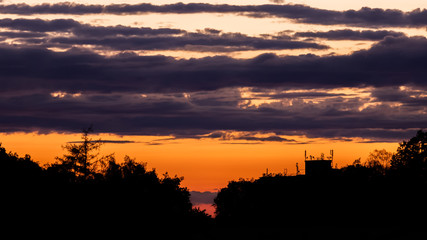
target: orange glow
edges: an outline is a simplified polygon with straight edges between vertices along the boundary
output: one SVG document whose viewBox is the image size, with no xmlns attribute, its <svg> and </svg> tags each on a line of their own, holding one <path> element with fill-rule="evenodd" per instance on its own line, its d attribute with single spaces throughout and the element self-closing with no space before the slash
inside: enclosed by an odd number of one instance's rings
<svg viewBox="0 0 427 240">
<path fill-rule="evenodd" d="M 301 172 L 304 167 L 304 149 L 311 155 L 318 156 L 322 153 L 328 154 L 330 149 L 334 149 L 334 166 L 341 167 L 351 163 L 359 157 L 365 160 L 369 153 L 375 149 L 384 149 L 394 152 L 399 144 L 395 143 L 362 143 L 316 139 L 314 143 L 306 144 L 289 144 L 274 142 L 250 142 L 229 140 L 229 141 L 209 139 L 184 139 L 169 141 L 158 141 L 168 137 L 142 136 L 121 136 L 109 134 L 92 135 L 92 139 L 136 141 L 135 143 L 117 144 L 104 144 L 101 150 L 102 156 L 115 152 L 116 160 L 121 161 L 126 154 L 140 162 L 148 162 L 148 168 L 155 168 L 160 176 L 167 171 L 171 175 L 184 176 L 183 186 L 195 191 L 215 191 L 225 186 L 231 180 L 237 180 L 241 178 L 258 178 L 268 169 L 269 173 L 282 173 L 286 170 L 288 175 L 296 174 L 296 164 L 298 161 Z M 16 152 L 20 155 L 28 154 L 41 165 L 54 162 L 56 156 L 61 156 L 64 152 L 61 146 L 67 142 L 80 140 L 80 134 L 62 134 L 54 133 L 48 134 L 22 133 L 14 134 L 0 134 L 0 142 L 9 151 Z"/>
<path fill-rule="evenodd" d="M 198 208 L 202 210 L 205 210 L 207 214 L 212 215 L 210 216 L 215 216 L 215 208 L 211 205 L 213 204 L 196 204 L 194 207 Z"/>
</svg>

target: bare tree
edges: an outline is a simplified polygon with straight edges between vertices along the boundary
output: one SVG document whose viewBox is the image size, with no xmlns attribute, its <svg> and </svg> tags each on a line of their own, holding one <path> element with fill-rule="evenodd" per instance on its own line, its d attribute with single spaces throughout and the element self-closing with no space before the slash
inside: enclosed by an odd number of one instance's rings
<svg viewBox="0 0 427 240">
<path fill-rule="evenodd" d="M 374 151 L 370 153 L 365 164 L 368 167 L 379 167 L 383 168 L 384 171 L 389 167 L 391 159 L 392 159 L 393 155 L 393 153 L 389 152 L 384 149 L 380 150 L 376 149 Z"/>
</svg>

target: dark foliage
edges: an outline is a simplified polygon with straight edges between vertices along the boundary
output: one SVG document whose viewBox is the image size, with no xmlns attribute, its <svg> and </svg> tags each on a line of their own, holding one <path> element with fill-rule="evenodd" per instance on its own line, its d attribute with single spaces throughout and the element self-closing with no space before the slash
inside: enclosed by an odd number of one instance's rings
<svg viewBox="0 0 427 240">
<path fill-rule="evenodd" d="M 121 163 L 117 163 L 113 155 L 98 158 L 93 152 L 95 144 L 84 132 L 82 144 L 70 144 L 65 147 L 68 153 L 57 162 L 46 167 L 42 168 L 27 155 L 23 159 L 14 153 L 8 153 L 0 144 L 0 176 L 3 201 L 4 217 L 19 225 L 31 223 L 42 225 L 50 228 L 54 227 L 67 231 L 81 231 L 99 229 L 115 229 L 130 228 L 145 229 L 149 227 L 180 227 L 187 230 L 191 227 L 205 228 L 211 226 L 212 220 L 205 212 L 198 209 L 193 209 L 188 189 L 180 186 L 182 178 L 169 176 L 166 172 L 161 178 L 154 170 L 147 170 L 145 163 L 140 163 L 128 157 Z"/>
<path fill-rule="evenodd" d="M 401 143 L 388 168 L 386 163 L 382 164 L 375 159 L 370 159 L 365 165 L 357 161 L 352 165 L 338 169 L 321 176 L 297 176 L 265 175 L 258 179 L 233 181 L 220 191 L 215 199 L 217 223 L 221 226 L 233 227 L 258 226 L 297 227 L 346 227 L 350 228 L 377 227 L 418 227 L 425 226 L 427 210 L 425 206 L 427 199 L 427 184 L 426 180 L 427 158 L 426 150 L 427 133 L 420 131 L 410 141 Z"/>
<path fill-rule="evenodd" d="M 243 180 L 229 183 L 227 187 L 221 190 L 215 200 L 218 224 L 230 227 L 243 226 L 310 227 L 325 227 L 329 226 L 342 227 L 357 227 L 400 226 L 425 224 L 424 217 L 426 213 L 425 204 L 425 185 L 420 189 L 415 189 L 414 187 L 396 183 L 381 176 L 371 176 L 369 171 L 364 167 L 360 169 L 348 169 L 336 176 L 317 178 L 312 178 L 304 176 L 265 176 L 253 181 L 247 181 Z"/>
<path fill-rule="evenodd" d="M 393 157 L 391 161 L 391 168 L 390 170 L 392 174 L 397 175 L 406 179 L 407 180 L 412 180 L 418 182 L 426 183 L 427 179 L 427 132 L 418 131 L 415 137 L 412 138 L 408 141 L 403 141 L 399 146 L 396 153 Z"/>
<path fill-rule="evenodd" d="M 350 239 L 411 239 L 425 233 L 427 196 L 425 142 L 427 134 L 419 130 L 416 136 L 407 142 L 402 142 L 388 165 L 389 156 L 383 150 L 374 152 L 364 165 L 357 159 L 352 165 L 331 171 L 324 175 L 302 176 L 288 176 L 267 174 L 255 180 L 231 181 L 226 188 L 222 188 L 215 199 L 216 215 L 215 223 L 204 211 L 192 208 L 189 191 L 180 186 L 182 178 L 170 176 L 166 173 L 160 178 L 155 170 L 148 170 L 146 164 L 127 157 L 119 163 L 112 155 L 102 157 L 92 151 L 98 148 L 83 145 L 96 143 L 84 133 L 81 144 L 70 144 L 64 147 L 68 152 L 55 163 L 42 168 L 28 156 L 22 157 L 7 151 L 0 145 L 0 181 L 3 200 L 2 205 L 4 216 L 9 222 L 18 225 L 33 223 L 70 232 L 81 232 L 101 230 L 104 235 L 110 232 L 118 232 L 138 234 L 142 230 L 157 234 L 161 238 L 180 237 L 188 239 L 270 239 L 284 236 L 296 239 L 326 238 L 341 239 L 344 235 Z M 278 227 L 289 231 L 262 231 L 261 227 Z M 161 226 L 165 231 L 151 231 Z M 244 231 L 232 229 L 238 227 Z"/>
<path fill-rule="evenodd" d="M 18 156 L 18 154 L 10 152 L 8 153 L 5 148 L 2 147 L 0 142 L 0 159 L 1 163 L 0 174 L 0 181 L 2 185 L 6 187 L 7 183 L 22 184 L 34 184 L 40 181 L 42 176 L 43 171 L 41 167 L 37 163 L 33 161 L 29 155 L 25 155 L 23 158 Z"/>
</svg>

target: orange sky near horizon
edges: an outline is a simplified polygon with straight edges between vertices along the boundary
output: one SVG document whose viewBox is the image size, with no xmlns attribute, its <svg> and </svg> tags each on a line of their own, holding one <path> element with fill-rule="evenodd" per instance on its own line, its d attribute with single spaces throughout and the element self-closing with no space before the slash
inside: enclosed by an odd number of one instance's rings
<svg viewBox="0 0 427 240">
<path fill-rule="evenodd" d="M 370 139 L 334 140 L 323 138 L 310 139 L 303 136 L 280 136 L 286 139 L 294 139 L 299 141 L 293 142 L 256 141 L 209 139 L 186 139 L 164 140 L 172 136 L 120 136 L 112 134 L 99 134 L 91 137 L 107 140 L 125 140 L 134 142 L 119 144 L 108 143 L 103 146 L 101 154 L 106 155 L 114 152 L 119 162 L 126 155 L 148 164 L 148 169 L 155 168 L 160 176 L 165 172 L 184 177 L 183 185 L 194 191 L 215 191 L 226 186 L 228 181 L 243 178 L 257 178 L 268 169 L 272 173 L 282 172 L 287 169 L 288 174 L 296 174 L 296 162 L 302 171 L 304 167 L 303 158 L 305 149 L 311 155 L 320 156 L 321 152 L 328 154 L 330 149 L 334 149 L 335 154 L 334 163 L 341 167 L 351 163 L 358 158 L 365 159 L 372 150 L 385 149 L 392 152 L 396 150 L 398 143 L 361 143 Z M 203 116 L 204 112 L 223 110 L 222 114 L 229 113 L 230 109 L 223 106 L 223 102 L 219 100 L 239 102 L 232 110 L 237 114 L 245 114 L 244 108 L 270 107 L 281 112 L 289 111 L 289 115 L 312 111 L 321 114 L 326 113 L 329 108 L 339 111 L 360 114 L 366 112 L 366 118 L 378 119 L 381 114 L 369 116 L 369 112 L 402 111 L 402 116 L 407 113 L 423 112 L 422 106 L 414 110 L 409 103 L 389 100 L 383 96 L 385 92 L 396 90 L 395 94 L 406 94 L 410 100 L 423 100 L 426 94 L 416 86 L 397 85 L 389 89 L 362 85 L 351 88 L 345 84 L 332 87 L 319 79 L 320 85 L 314 84 L 306 89 L 286 89 L 286 82 L 283 90 L 267 85 L 261 90 L 244 86 L 225 85 L 215 90 L 203 92 L 203 88 L 186 89 L 176 93 L 182 97 L 172 96 L 166 92 L 150 92 L 142 94 L 145 87 L 128 92 L 109 92 L 101 87 L 92 91 L 83 87 L 73 95 L 65 89 L 58 87 L 57 92 L 51 92 L 51 104 L 63 104 L 69 100 L 74 104 L 85 102 L 92 104 L 100 104 L 93 99 L 116 95 L 123 96 L 123 106 L 152 103 L 156 108 L 160 102 L 183 102 L 199 116 Z M 157 29 L 162 28 L 169 28 L 198 33 L 204 29 L 216 29 L 223 33 L 237 33 L 248 38 L 271 39 L 281 35 L 290 37 L 299 32 L 326 32 L 332 30 L 374 31 L 378 30 L 402 32 L 408 36 L 426 36 L 425 26 L 382 26 L 334 24 L 327 24 L 319 22 L 299 22 L 292 18 L 266 17 L 250 17 L 237 13 L 208 13 L 201 11 L 185 15 L 177 12 L 129 14 L 45 14 L 41 13 L 33 15 L 6 13 L 0 14 L 3 19 L 74 20 L 83 26 L 104 27 L 124 27 Z M 253 58 L 264 53 L 273 53 L 280 56 L 297 56 L 301 54 L 313 54 L 319 57 L 333 55 L 349 56 L 355 51 L 368 48 L 382 41 L 375 39 L 315 39 L 296 37 L 290 39 L 327 45 L 326 49 L 293 48 L 249 48 L 245 50 L 222 52 L 201 51 L 200 46 L 196 45 L 191 48 L 164 48 L 118 49 L 85 44 L 74 44 L 73 48 L 88 49 L 102 55 L 110 56 L 127 51 L 143 56 L 162 55 L 181 59 L 222 56 L 228 56 L 237 59 Z M 35 133 L 0 133 L 0 142 L 9 151 L 16 152 L 20 155 L 29 154 L 41 165 L 54 162 L 56 156 L 61 156 L 64 152 L 61 146 L 70 141 L 79 141 L 80 134 L 40 134 Z M 407 1 L 391 0 L 337 1 L 293 0 L 281 4 L 300 4 L 325 10 L 338 10 L 359 9 L 363 7 L 394 9 L 409 11 L 418 8 L 427 8 L 427 0 L 413 0 Z M 162 0 L 151 2 L 136 0 L 75 0 L 69 2 L 88 4 L 137 4 L 145 2 L 157 5 L 165 4 L 199 2 L 214 4 L 247 5 L 275 4 L 270 0 L 212 0 L 200 1 L 184 0 L 180 1 Z M 3 5 L 23 3 L 33 5 L 37 4 L 66 2 L 62 0 L 30 0 L 24 1 L 2 0 Z M 56 30 L 48 33 L 44 38 L 63 37 L 73 37 L 74 33 L 70 30 L 64 32 Z M 71 45 L 63 48 L 53 45 L 45 48 L 58 52 L 70 50 Z M 4 25 L 0 30 L 6 32 L 23 30 Z M 137 112 L 148 113 L 131 108 L 126 114 L 130 116 Z M 20 43 L 19 39 L 9 38 L 5 43 Z M 98 113 L 107 120 L 114 114 Z M 17 99 L 25 97 L 20 90 L 15 93 Z M 394 119 L 398 124 L 401 118 L 393 116 L 386 120 Z M 203 105 L 207 100 L 214 101 L 213 105 Z M 115 108 L 115 101 L 105 102 Z M 175 127 L 166 128 L 172 135 Z M 379 125 L 372 125 L 365 128 L 376 129 Z M 401 130 L 404 125 L 397 125 L 396 129 Z M 325 90 L 320 87 L 322 83 L 326 84 Z M 410 126 L 416 128 L 421 128 L 425 125 Z M 221 107 L 210 108 L 216 104 Z M 30 113 L 36 116 L 42 113 Z M 221 131 L 221 127 L 212 131 Z M 23 46 L 29 43 L 22 41 Z M 236 94 L 230 97 L 230 92 Z M 171 38 L 174 42 L 178 38 Z M 23 109 L 29 110 L 32 106 Z M 21 117 L 22 113 L 15 115 Z"/>
<path fill-rule="evenodd" d="M 233 180 L 259 178 L 266 172 L 296 175 L 298 163 L 300 173 L 304 174 L 304 151 L 316 157 L 334 150 L 333 167 L 345 167 L 360 158 L 363 163 L 374 149 L 383 149 L 394 153 L 403 137 L 414 136 L 418 129 L 427 129 L 427 67 L 427 9 L 427 0 L 346 0 L 283 0 L 155 0 L 0 0 L 0 110 L 0 145 L 22 157 L 27 153 L 42 166 L 55 162 L 55 158 L 66 153 L 62 146 L 82 139 L 80 133 L 70 133 L 93 123 L 96 130 L 91 139 L 111 141 L 102 145 L 100 155 L 114 154 L 119 164 L 126 155 L 139 162 L 146 162 L 148 170 L 155 169 L 160 179 L 166 171 L 170 176 L 184 177 L 181 185 L 190 191 L 217 192 Z M 196 205 L 212 215 L 214 210 L 207 202 Z M 113 11 L 110 5 L 122 3 L 130 5 Z M 91 10 L 95 5 L 102 5 L 99 11 Z M 147 2 L 153 9 L 142 7 Z"/>
<path fill-rule="evenodd" d="M 226 186 L 229 181 L 241 178 L 258 178 L 268 169 L 270 173 L 281 173 L 287 169 L 288 176 L 296 173 L 296 163 L 298 163 L 300 170 L 304 171 L 304 151 L 307 150 L 307 154 L 317 156 L 324 152 L 327 157 L 330 149 L 334 149 L 334 166 L 342 167 L 353 162 L 357 158 L 365 160 L 369 153 L 375 149 L 385 149 L 394 153 L 398 145 L 397 143 L 361 143 L 320 139 L 308 144 L 293 144 L 276 142 L 256 143 L 231 140 L 201 139 L 182 139 L 164 142 L 159 141 L 159 145 L 153 145 L 154 142 L 168 137 L 150 136 L 121 136 L 110 134 L 100 134 L 91 136 L 94 139 L 135 141 L 135 143 L 117 144 L 108 143 L 103 145 L 101 149 L 101 155 L 115 153 L 116 159 L 120 162 L 126 154 L 139 161 L 148 163 L 148 169 L 155 168 L 160 177 L 166 171 L 172 176 L 176 175 L 185 177 L 182 185 L 192 191 L 216 191 Z M 61 156 L 65 153 L 61 146 L 70 141 L 80 141 L 80 134 L 64 134 L 52 133 L 48 134 L 22 133 L 7 134 L 1 133 L 0 141 L 7 151 L 17 152 L 21 156 L 27 154 L 31 155 L 32 159 L 41 165 L 54 162 L 56 156 Z"/>
</svg>

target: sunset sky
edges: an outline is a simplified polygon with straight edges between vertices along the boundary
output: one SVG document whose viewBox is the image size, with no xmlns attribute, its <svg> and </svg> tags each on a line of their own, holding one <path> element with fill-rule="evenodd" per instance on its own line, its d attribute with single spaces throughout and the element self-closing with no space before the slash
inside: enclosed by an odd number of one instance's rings
<svg viewBox="0 0 427 240">
<path fill-rule="evenodd" d="M 29 0 L 25 1 L 0 0 L 0 141 L 7 150 L 29 155 L 41 164 L 51 163 L 64 152 L 61 147 L 71 141 L 78 141 L 80 131 L 92 124 L 96 134 L 92 138 L 105 140 L 101 154 L 114 153 L 119 161 L 126 155 L 146 163 L 161 174 L 184 176 L 183 185 L 194 191 L 214 191 L 239 178 L 256 178 L 266 172 L 296 174 L 296 162 L 303 169 L 304 151 L 316 156 L 334 149 L 334 166 L 342 167 L 361 157 L 363 161 L 374 148 L 395 151 L 399 142 L 415 135 L 416 131 L 427 126 L 427 1 L 423 0 L 346 0 L 269 1 L 265 0 L 224 0 L 203 2 L 158 0 L 154 2 L 82 0 L 70 2 Z"/>
</svg>

